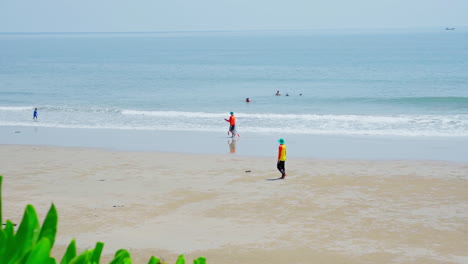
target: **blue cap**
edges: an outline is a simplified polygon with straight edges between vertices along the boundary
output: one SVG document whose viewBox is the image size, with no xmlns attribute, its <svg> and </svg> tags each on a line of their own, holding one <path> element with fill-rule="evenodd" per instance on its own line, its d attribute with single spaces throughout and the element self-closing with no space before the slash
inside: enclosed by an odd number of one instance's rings
<svg viewBox="0 0 468 264">
<path fill-rule="evenodd" d="M 230 112 L 231 115 L 234 115 L 234 112 Z"/>
<path fill-rule="evenodd" d="M 283 143 L 285 142 L 283 138 L 282 138 L 277 141 L 281 144 L 285 144 Z"/>
</svg>

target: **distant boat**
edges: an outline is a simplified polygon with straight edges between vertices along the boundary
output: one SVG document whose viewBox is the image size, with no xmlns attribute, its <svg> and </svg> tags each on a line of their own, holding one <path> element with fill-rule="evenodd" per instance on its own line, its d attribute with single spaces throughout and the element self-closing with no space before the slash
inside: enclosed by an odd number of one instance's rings
<svg viewBox="0 0 468 264">
<path fill-rule="evenodd" d="M 449 27 L 445 28 L 445 30 L 455 30 L 455 28 L 447 28 Z"/>
</svg>

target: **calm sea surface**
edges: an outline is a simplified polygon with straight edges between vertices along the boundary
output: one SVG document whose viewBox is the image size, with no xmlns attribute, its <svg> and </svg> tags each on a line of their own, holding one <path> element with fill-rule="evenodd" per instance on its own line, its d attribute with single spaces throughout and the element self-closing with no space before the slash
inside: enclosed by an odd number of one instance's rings
<svg viewBox="0 0 468 264">
<path fill-rule="evenodd" d="M 103 128 L 113 129 L 227 132 L 227 124 L 224 120 L 232 110 L 237 114 L 239 132 L 256 134 L 269 133 L 317 135 L 339 135 L 461 137 L 468 137 L 468 30 L 447 31 L 437 29 L 431 31 L 349 32 L 343 31 L 325 32 L 240 32 L 77 34 L 0 34 L 0 125 L 98 129 Z M 39 121 L 31 120 L 34 107 L 39 109 Z M 278 89 L 283 96 L 273 96 Z M 248 96 L 252 103 L 244 102 Z"/>
</svg>

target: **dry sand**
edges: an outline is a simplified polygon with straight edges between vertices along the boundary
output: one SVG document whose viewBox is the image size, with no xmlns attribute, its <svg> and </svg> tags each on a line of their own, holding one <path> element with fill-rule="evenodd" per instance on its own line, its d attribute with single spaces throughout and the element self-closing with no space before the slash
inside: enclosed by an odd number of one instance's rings
<svg viewBox="0 0 468 264">
<path fill-rule="evenodd" d="M 424 161 L 373 161 L 289 159 L 286 164 L 288 175 L 287 180 L 270 180 L 278 177 L 274 155 L 270 158 L 244 157 L 233 155 L 197 155 L 143 152 L 119 152 L 95 149 L 0 145 L 0 174 L 4 175 L 3 186 L 3 217 L 19 224 L 26 203 L 34 205 L 42 222 L 52 201 L 56 204 L 59 214 L 59 230 L 54 255 L 60 261 L 64 248 L 73 237 L 80 248 L 91 247 L 98 241 L 105 242 L 103 263 L 107 263 L 116 249 L 123 248 L 129 249 L 135 263 L 146 263 L 152 254 L 173 263 L 179 253 L 184 253 L 189 261 L 198 256 L 206 256 L 209 263 L 253 263 L 468 263 L 468 164 Z"/>
</svg>

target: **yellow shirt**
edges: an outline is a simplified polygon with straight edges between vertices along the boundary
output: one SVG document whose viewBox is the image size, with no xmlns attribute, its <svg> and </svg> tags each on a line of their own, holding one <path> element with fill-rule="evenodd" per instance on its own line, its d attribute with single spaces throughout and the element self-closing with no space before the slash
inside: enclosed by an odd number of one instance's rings
<svg viewBox="0 0 468 264">
<path fill-rule="evenodd" d="M 282 143 L 279 147 L 278 158 L 279 161 L 286 161 L 286 146 L 283 144 Z"/>
</svg>

